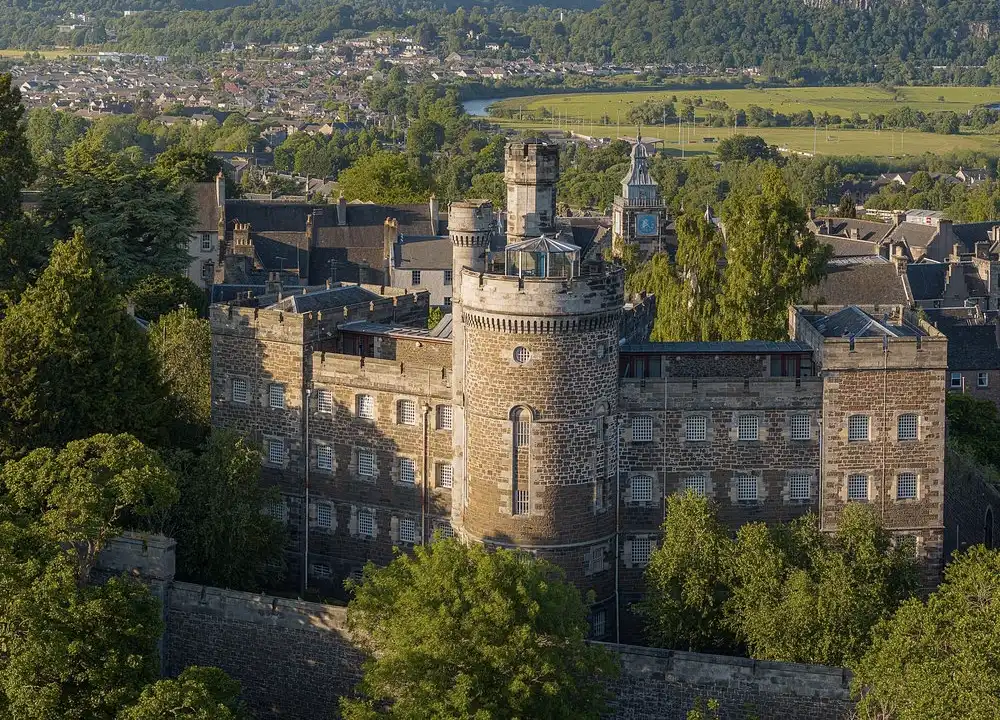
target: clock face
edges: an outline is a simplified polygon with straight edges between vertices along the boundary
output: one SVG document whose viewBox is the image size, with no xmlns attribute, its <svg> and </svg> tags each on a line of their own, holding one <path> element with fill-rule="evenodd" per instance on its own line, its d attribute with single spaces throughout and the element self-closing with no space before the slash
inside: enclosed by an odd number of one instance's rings
<svg viewBox="0 0 1000 720">
<path fill-rule="evenodd" d="M 658 219 L 656 215 L 652 214 L 638 214 L 636 217 L 636 234 L 642 236 L 654 236 L 658 234 Z"/>
</svg>

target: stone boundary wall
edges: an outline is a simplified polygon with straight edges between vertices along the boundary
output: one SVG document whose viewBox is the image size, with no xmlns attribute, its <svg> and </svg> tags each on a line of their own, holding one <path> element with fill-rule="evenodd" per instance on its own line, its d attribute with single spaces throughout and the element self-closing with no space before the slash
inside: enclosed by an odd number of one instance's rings
<svg viewBox="0 0 1000 720">
<path fill-rule="evenodd" d="M 242 684 L 244 696 L 258 719 L 329 720 L 336 717 L 338 697 L 350 694 L 361 674 L 362 653 L 354 646 L 346 629 L 346 608 L 172 581 L 174 542 L 166 537 L 129 534 L 113 543 L 101 558 L 100 570 L 105 574 L 127 572 L 149 579 L 163 597 L 166 631 L 163 639 L 164 673 L 173 677 L 189 665 L 219 666 Z M 683 720 L 697 699 L 720 701 L 722 720 L 839 720 L 850 716 L 849 675 L 840 668 L 756 661 L 744 658 L 691 653 L 601 643 L 619 656 L 623 672 L 614 685 L 614 701 L 607 720 Z"/>
</svg>

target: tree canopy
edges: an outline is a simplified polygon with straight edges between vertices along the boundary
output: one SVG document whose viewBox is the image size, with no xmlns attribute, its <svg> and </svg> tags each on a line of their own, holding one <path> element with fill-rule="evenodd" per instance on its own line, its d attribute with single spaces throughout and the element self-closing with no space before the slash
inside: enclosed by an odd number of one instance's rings
<svg viewBox="0 0 1000 720">
<path fill-rule="evenodd" d="M 409 164 L 405 156 L 387 151 L 379 151 L 370 155 L 359 158 L 351 167 L 340 173 L 339 184 L 344 196 L 349 200 L 360 200 L 386 204 L 402 204 L 424 202 L 429 196 L 429 187 L 421 172 Z"/>
<path fill-rule="evenodd" d="M 145 688 L 136 702 L 118 713 L 115 720 L 175 720 L 180 717 L 192 720 L 243 720 L 248 717 L 239 698 L 241 685 L 229 677 L 220 669 L 209 667 L 190 666 L 176 678 L 161 679 Z"/>
<path fill-rule="evenodd" d="M 564 580 L 560 569 L 505 548 L 491 552 L 479 545 L 467 546 L 454 540 L 438 539 L 430 546 L 418 546 L 413 556 L 400 555 L 384 568 L 368 564 L 348 609 L 348 622 L 369 654 L 360 688 L 361 699 L 342 699 L 341 710 L 348 720 L 421 717 L 595 719 L 601 716 L 604 689 L 601 679 L 613 673 L 613 666 L 604 649 L 584 643 L 588 627 L 585 607 L 578 591 Z"/>
</svg>

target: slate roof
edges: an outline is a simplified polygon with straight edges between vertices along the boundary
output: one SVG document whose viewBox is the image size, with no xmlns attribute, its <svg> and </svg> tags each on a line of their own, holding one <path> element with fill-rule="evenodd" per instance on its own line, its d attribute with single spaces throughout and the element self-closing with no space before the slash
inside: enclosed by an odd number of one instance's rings
<svg viewBox="0 0 1000 720">
<path fill-rule="evenodd" d="M 451 341 L 451 314 L 444 317 L 435 328 L 431 329 L 394 324 L 357 321 L 343 324 L 340 328 L 343 332 L 371 335 L 444 341 Z"/>
<path fill-rule="evenodd" d="M 196 223 L 192 229 L 197 232 L 206 231 L 217 232 L 220 212 L 216 194 L 216 182 L 204 182 L 202 183 L 194 183 L 192 194 L 196 207 Z"/>
<path fill-rule="evenodd" d="M 924 334 L 920 329 L 907 323 L 891 323 L 887 312 L 882 318 L 877 319 L 853 304 L 829 315 L 812 316 L 809 321 L 826 338 L 849 337 L 892 337 L 915 336 Z"/>
<path fill-rule="evenodd" d="M 975 370 L 1000 369 L 1000 348 L 997 341 L 997 325 L 978 325 L 944 324 L 940 329 L 948 338 L 948 366 L 950 370 Z"/>
<path fill-rule="evenodd" d="M 987 222 L 954 224 L 952 230 L 957 239 L 963 246 L 963 252 L 970 253 L 975 252 L 975 242 L 991 242 L 989 235 L 990 230 L 1000 224 L 996 221 L 991 221 Z"/>
<path fill-rule="evenodd" d="M 803 304 L 815 303 L 827 305 L 838 305 L 857 304 L 868 305 L 909 304 L 903 280 L 893 263 L 873 257 L 873 262 L 842 264 L 828 264 L 827 275 L 820 284 L 809 289 L 804 293 Z"/>
<path fill-rule="evenodd" d="M 381 296 L 364 288 L 352 285 L 345 285 L 338 287 L 324 288 L 310 292 L 289 295 L 272 305 L 267 309 L 282 310 L 286 312 L 301 313 L 333 309 L 370 302 L 377 299 L 383 299 Z"/>
<path fill-rule="evenodd" d="M 907 264 L 906 272 L 912 295 L 914 301 L 942 299 L 944 295 L 948 268 L 948 264 L 938 263 L 921 262 Z"/>
<path fill-rule="evenodd" d="M 905 241 L 910 247 L 927 247 L 939 231 L 936 227 L 914 223 L 904 222 L 896 226 L 886 237 L 893 243 L 901 241 Z"/>
<path fill-rule="evenodd" d="M 450 269 L 453 263 L 452 252 L 452 244 L 449 237 L 404 237 L 403 241 L 394 244 L 394 266 L 399 269 L 408 270 L 435 270 Z"/>
<path fill-rule="evenodd" d="M 823 236 L 823 241 L 832 243 L 832 236 L 837 236 L 847 242 L 856 244 L 860 241 L 866 241 L 870 243 L 875 243 L 880 241 L 892 231 L 892 225 L 885 223 L 857 219 L 833 217 L 818 217 L 813 223 L 819 233 Z M 860 240 L 851 240 L 849 236 L 851 228 L 857 228 Z"/>
<path fill-rule="evenodd" d="M 622 181 L 622 186 L 655 186 L 657 184 L 649 172 L 648 163 L 649 151 L 643 142 L 637 142 L 633 146 L 631 153 L 631 159 L 629 171 Z"/>
</svg>

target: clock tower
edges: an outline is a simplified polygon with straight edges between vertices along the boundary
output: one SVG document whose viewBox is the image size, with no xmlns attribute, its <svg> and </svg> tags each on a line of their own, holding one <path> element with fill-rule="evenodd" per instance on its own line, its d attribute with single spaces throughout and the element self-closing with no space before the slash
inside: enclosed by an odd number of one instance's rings
<svg viewBox="0 0 1000 720">
<path fill-rule="evenodd" d="M 620 256 L 622 244 L 636 245 L 643 257 L 665 249 L 666 228 L 668 220 L 668 210 L 660 195 L 658 185 L 649 173 L 649 155 L 645 145 L 641 141 L 641 131 L 632 149 L 630 169 L 622 182 L 622 193 L 615 198 L 613 208 L 613 245 L 615 254 Z"/>
</svg>

